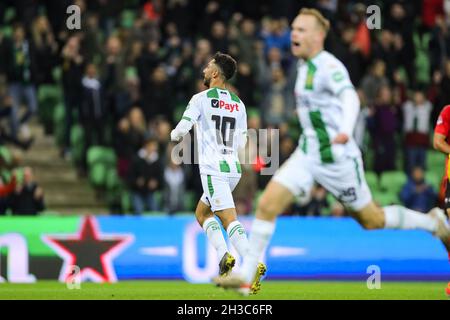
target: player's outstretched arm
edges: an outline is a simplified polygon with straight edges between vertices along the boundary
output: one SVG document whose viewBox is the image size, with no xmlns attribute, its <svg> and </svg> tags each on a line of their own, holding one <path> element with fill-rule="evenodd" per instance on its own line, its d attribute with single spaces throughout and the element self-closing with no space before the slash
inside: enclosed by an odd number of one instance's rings
<svg viewBox="0 0 450 320">
<path fill-rule="evenodd" d="M 201 113 L 200 110 L 200 104 L 198 95 L 194 95 L 191 99 L 184 113 L 183 114 L 182 118 L 175 128 L 171 132 L 171 141 L 178 141 L 189 132 L 193 125 L 199 118 Z"/>
<path fill-rule="evenodd" d="M 193 124 L 190 120 L 186 120 L 184 116 L 177 125 L 171 132 L 170 136 L 172 141 L 178 142 L 179 140 L 189 132 L 193 125 Z"/>
</svg>

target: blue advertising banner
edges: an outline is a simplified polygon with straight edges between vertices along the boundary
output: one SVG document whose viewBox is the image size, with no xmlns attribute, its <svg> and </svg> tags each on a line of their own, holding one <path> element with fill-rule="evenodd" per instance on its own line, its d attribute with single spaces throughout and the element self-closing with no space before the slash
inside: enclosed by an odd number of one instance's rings
<svg viewBox="0 0 450 320">
<path fill-rule="evenodd" d="M 264 258 L 268 266 L 268 277 L 273 279 L 278 278 L 317 278 L 340 279 L 367 278 L 368 267 L 375 265 L 379 267 L 385 279 L 448 279 L 450 275 L 450 266 L 447 253 L 441 242 L 424 231 L 397 231 L 391 230 L 369 231 L 364 230 L 352 219 L 281 217 L 278 221 L 275 234 Z M 203 231 L 192 217 L 131 217 L 119 218 L 106 217 L 98 218 L 102 232 L 125 233 L 134 233 L 135 242 L 114 261 L 118 279 L 147 278 L 183 278 L 192 282 L 207 282 L 218 273 L 217 258 L 214 250 L 207 242 Z M 247 231 L 251 226 L 251 219 L 242 219 Z M 238 255 L 229 244 L 233 254 Z"/>
<path fill-rule="evenodd" d="M 33 282 L 40 279 L 58 279 L 66 282 L 76 270 L 82 281 L 111 282 L 132 279 L 183 279 L 195 283 L 205 283 L 218 274 L 218 258 L 214 249 L 208 243 L 205 235 L 193 216 L 158 216 L 40 217 L 0 217 L 0 281 L 21 282 Z M 280 217 L 273 237 L 264 259 L 268 267 L 267 278 L 272 279 L 366 279 L 371 270 L 380 270 L 383 279 L 409 280 L 448 280 L 450 276 L 450 265 L 447 252 L 442 244 L 430 234 L 422 231 L 397 231 L 391 230 L 365 231 L 351 218 L 316 218 Z M 249 232 L 251 225 L 251 218 L 240 219 Z M 232 254 L 238 257 L 236 251 L 229 245 Z M 241 262 L 238 258 L 236 269 L 240 267 Z"/>
</svg>

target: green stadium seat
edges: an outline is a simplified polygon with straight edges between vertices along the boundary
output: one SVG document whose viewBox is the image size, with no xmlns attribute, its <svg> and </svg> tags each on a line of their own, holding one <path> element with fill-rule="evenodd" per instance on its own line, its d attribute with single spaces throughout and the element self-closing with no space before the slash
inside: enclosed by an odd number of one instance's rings
<svg viewBox="0 0 450 320">
<path fill-rule="evenodd" d="M 407 181 L 407 177 L 405 173 L 401 171 L 387 171 L 389 172 L 384 172 L 381 177 L 380 186 L 382 190 L 388 192 L 397 196 L 403 186 Z"/>
<path fill-rule="evenodd" d="M 62 92 L 61 88 L 57 85 L 40 85 L 38 91 L 38 100 L 41 101 L 48 99 L 53 99 L 58 101 L 62 101 Z"/>
<path fill-rule="evenodd" d="M 89 179 L 92 185 L 99 188 L 101 187 L 105 187 L 106 183 L 106 177 L 108 169 L 106 165 L 102 163 L 97 163 L 92 165 L 91 165 L 89 169 Z"/>
<path fill-rule="evenodd" d="M 65 126 L 65 108 L 63 104 L 58 104 L 55 109 L 55 111 L 53 115 L 54 131 L 55 139 L 58 146 L 63 146 L 64 142 Z"/>
<path fill-rule="evenodd" d="M 116 155 L 113 149 L 111 148 L 100 146 L 91 146 L 87 152 L 87 161 L 89 174 L 89 178 L 94 187 L 99 188 L 107 188 L 107 180 L 110 179 L 111 181 L 111 185 L 119 181 L 119 177 L 114 177 L 114 174 L 117 175 L 117 172 L 111 172 L 116 170 Z"/>
<path fill-rule="evenodd" d="M 442 176 L 442 174 L 438 174 L 435 172 L 431 171 L 427 171 L 425 174 L 425 181 L 432 186 L 435 190 L 439 190 L 441 182 Z"/>
<path fill-rule="evenodd" d="M 247 107 L 246 109 L 248 117 L 248 118 L 255 117 L 261 117 L 261 115 L 259 109 L 255 107 Z"/>
<path fill-rule="evenodd" d="M 115 153 L 113 149 L 111 148 L 100 146 L 92 146 L 88 149 L 87 156 L 87 162 L 89 166 L 90 166 L 96 163 L 101 163 L 106 165 L 107 166 L 115 166 L 116 164 L 117 158 Z"/>
<path fill-rule="evenodd" d="M 436 171 L 440 171 L 443 172 L 445 164 L 445 160 L 446 158 L 444 154 L 440 152 L 436 151 L 431 151 L 431 150 L 427 152 L 427 166 L 428 170 Z"/>
<path fill-rule="evenodd" d="M 56 85 L 41 85 L 38 90 L 38 103 L 39 107 L 38 109 L 38 113 L 40 120 L 44 126 L 45 130 L 47 134 L 53 133 L 53 116 L 55 107 L 62 102 L 62 92 L 60 87 Z"/>
<path fill-rule="evenodd" d="M 6 146 L 2 145 L 0 147 L 0 157 L 3 163 L 8 166 L 12 164 L 12 155 L 10 151 Z"/>
<path fill-rule="evenodd" d="M 82 127 L 77 124 L 72 126 L 71 131 L 71 146 L 72 158 L 74 163 L 78 164 L 81 162 L 83 154 L 84 144 L 84 131 Z"/>
<path fill-rule="evenodd" d="M 174 112 L 174 118 L 177 122 L 178 121 L 181 119 L 184 112 L 186 108 L 186 105 L 182 104 L 180 104 L 176 106 Z"/>
<path fill-rule="evenodd" d="M 8 6 L 3 15 L 4 19 L 4 21 L 8 23 L 12 23 L 13 20 L 16 16 L 16 11 L 14 7 L 10 6 Z"/>
<path fill-rule="evenodd" d="M 190 212 L 195 210 L 197 205 L 198 199 L 195 198 L 195 193 L 191 191 L 186 191 L 185 195 L 184 196 L 184 208 L 185 210 Z"/>
<path fill-rule="evenodd" d="M 83 126 L 82 128 L 79 124 L 75 124 L 70 130 L 70 140 L 72 147 L 77 144 L 79 144 L 84 141 L 84 133 Z"/>
<path fill-rule="evenodd" d="M 400 202 L 397 194 L 394 194 L 390 192 L 377 192 L 373 193 L 373 200 L 381 206 L 386 206 L 394 204 L 399 204 Z"/>
<path fill-rule="evenodd" d="M 24 168 L 22 167 L 18 167 L 20 168 L 15 168 L 13 171 L 13 173 L 16 178 L 16 183 L 20 185 L 21 184 L 23 184 L 24 178 Z"/>
<path fill-rule="evenodd" d="M 0 35 L 1 33 L 4 37 L 9 38 L 12 36 L 13 30 L 11 26 L 5 26 L 0 29 Z"/>
<path fill-rule="evenodd" d="M 5 181 L 7 183 L 11 181 L 12 177 L 12 171 L 11 171 L 7 169 L 0 169 L 0 176 L 4 182 Z"/>
<path fill-rule="evenodd" d="M 374 191 L 379 190 L 379 184 L 378 177 L 376 173 L 372 171 L 366 171 L 365 174 L 365 178 L 368 185 L 371 190 Z"/>
<path fill-rule="evenodd" d="M 115 167 L 107 168 L 105 186 L 108 191 L 113 192 L 119 188 L 121 188 L 121 180 L 117 173 L 117 171 Z"/>
</svg>

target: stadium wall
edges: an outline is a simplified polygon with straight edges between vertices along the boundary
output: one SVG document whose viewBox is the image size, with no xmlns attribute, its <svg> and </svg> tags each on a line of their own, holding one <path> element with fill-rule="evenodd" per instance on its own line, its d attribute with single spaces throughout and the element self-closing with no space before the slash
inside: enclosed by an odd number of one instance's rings
<svg viewBox="0 0 450 320">
<path fill-rule="evenodd" d="M 33 282 L 42 279 L 58 279 L 62 281 L 86 281 L 109 282 L 132 279 L 183 279 L 196 283 L 207 283 L 218 271 L 217 258 L 212 247 L 207 244 L 205 235 L 192 216 L 133 216 L 59 217 L 44 216 L 40 217 L 0 217 L 0 281 L 21 282 Z M 430 235 L 421 231 L 364 231 L 353 219 L 282 217 L 278 220 L 276 231 L 265 258 L 269 270 L 268 279 L 367 279 L 373 266 L 379 267 L 383 280 L 447 280 L 450 276 L 450 266 L 447 253 L 441 243 Z M 242 219 L 248 230 L 252 219 Z"/>
</svg>

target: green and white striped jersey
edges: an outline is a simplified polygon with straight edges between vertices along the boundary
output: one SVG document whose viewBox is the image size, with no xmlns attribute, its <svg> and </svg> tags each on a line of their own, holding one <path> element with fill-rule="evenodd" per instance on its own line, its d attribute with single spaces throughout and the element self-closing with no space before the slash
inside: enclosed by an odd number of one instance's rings
<svg viewBox="0 0 450 320">
<path fill-rule="evenodd" d="M 246 109 L 244 104 L 237 95 L 225 89 L 217 88 L 211 88 L 194 95 L 191 99 L 183 115 L 182 119 L 190 121 L 195 125 L 196 131 L 198 150 L 199 169 L 201 174 L 214 175 L 223 175 L 231 177 L 240 177 L 241 173 L 241 168 L 238 156 L 238 149 L 244 147 L 246 142 L 247 128 L 247 122 Z"/>
<path fill-rule="evenodd" d="M 306 61 L 302 60 L 298 64 L 298 70 L 295 88 L 296 106 L 299 120 L 303 130 L 299 142 L 299 146 L 309 158 L 322 163 L 332 163 L 341 159 L 346 156 L 352 157 L 360 156 L 360 151 L 353 137 L 349 137 L 349 141 L 345 144 L 333 144 L 331 143 L 337 134 L 341 132 L 341 126 L 343 122 L 343 107 L 339 95 L 345 90 L 349 89 L 354 90 L 354 87 L 349 77 L 348 71 L 342 63 L 333 55 L 326 51 L 322 51 L 313 58 Z"/>
</svg>

